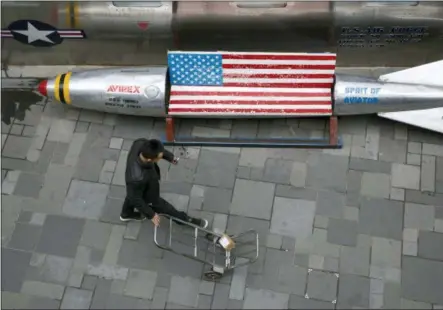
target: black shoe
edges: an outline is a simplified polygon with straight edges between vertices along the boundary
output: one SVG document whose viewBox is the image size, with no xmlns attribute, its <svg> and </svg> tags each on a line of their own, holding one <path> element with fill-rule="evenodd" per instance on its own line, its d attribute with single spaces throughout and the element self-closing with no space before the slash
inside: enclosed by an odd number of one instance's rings
<svg viewBox="0 0 443 310">
<path fill-rule="evenodd" d="M 142 221 L 146 219 L 146 216 L 141 213 L 137 212 L 133 212 L 135 213 L 129 215 L 125 215 L 121 214 L 120 216 L 120 220 L 124 222 L 133 221 Z"/>
<path fill-rule="evenodd" d="M 199 226 L 204 229 L 207 228 L 209 223 L 208 222 L 206 219 L 202 219 L 194 218 L 191 217 L 189 221 L 193 224 Z"/>
</svg>

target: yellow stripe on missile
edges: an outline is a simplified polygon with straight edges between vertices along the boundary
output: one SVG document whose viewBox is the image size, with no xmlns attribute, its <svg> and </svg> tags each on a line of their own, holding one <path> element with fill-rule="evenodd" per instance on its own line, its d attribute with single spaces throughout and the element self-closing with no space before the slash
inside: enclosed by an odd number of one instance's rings
<svg viewBox="0 0 443 310">
<path fill-rule="evenodd" d="M 78 21 L 78 17 L 79 5 L 77 1 L 68 1 L 66 5 L 66 23 L 69 29 L 70 28 L 76 28 L 79 26 Z"/>
<path fill-rule="evenodd" d="M 63 95 L 66 104 L 71 104 L 71 102 L 69 86 L 70 79 L 72 72 L 68 72 L 65 77 L 62 91 L 63 91 Z"/>
<path fill-rule="evenodd" d="M 62 75 L 60 74 L 56 77 L 54 85 L 54 97 L 56 101 L 60 102 L 60 80 Z"/>
</svg>

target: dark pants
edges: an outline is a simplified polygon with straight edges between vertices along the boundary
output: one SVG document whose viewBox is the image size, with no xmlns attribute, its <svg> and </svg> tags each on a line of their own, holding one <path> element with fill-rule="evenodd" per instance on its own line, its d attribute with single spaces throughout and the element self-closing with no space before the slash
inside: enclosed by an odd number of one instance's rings
<svg viewBox="0 0 443 310">
<path fill-rule="evenodd" d="M 183 221 L 188 221 L 189 217 L 185 212 L 177 210 L 175 207 L 168 202 L 162 198 L 160 196 L 158 206 L 152 208 L 156 214 L 166 214 L 179 219 Z M 129 204 L 128 199 L 125 199 L 125 201 L 122 208 L 122 214 L 125 215 L 132 215 L 135 211 L 133 206 Z"/>
</svg>

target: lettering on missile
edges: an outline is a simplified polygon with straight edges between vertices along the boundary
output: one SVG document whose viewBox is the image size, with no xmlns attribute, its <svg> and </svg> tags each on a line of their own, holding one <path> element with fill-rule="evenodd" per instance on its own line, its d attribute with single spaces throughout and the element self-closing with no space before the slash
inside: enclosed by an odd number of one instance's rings
<svg viewBox="0 0 443 310">
<path fill-rule="evenodd" d="M 139 94 L 140 92 L 140 86 L 134 86 L 116 85 L 110 85 L 107 90 L 108 93 L 124 93 Z"/>
<path fill-rule="evenodd" d="M 381 89 L 380 87 L 346 87 L 345 92 L 345 96 L 343 100 L 344 104 L 375 104 L 379 102 L 378 96 Z"/>
</svg>

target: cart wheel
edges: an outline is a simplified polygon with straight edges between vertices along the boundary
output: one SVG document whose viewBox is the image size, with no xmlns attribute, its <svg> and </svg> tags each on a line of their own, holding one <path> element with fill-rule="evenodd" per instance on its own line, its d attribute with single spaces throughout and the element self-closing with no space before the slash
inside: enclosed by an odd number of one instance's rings
<svg viewBox="0 0 443 310">
<path fill-rule="evenodd" d="M 211 281 L 215 281 L 221 278 L 222 276 L 222 274 L 218 272 L 211 270 L 204 273 L 205 278 Z"/>
</svg>

